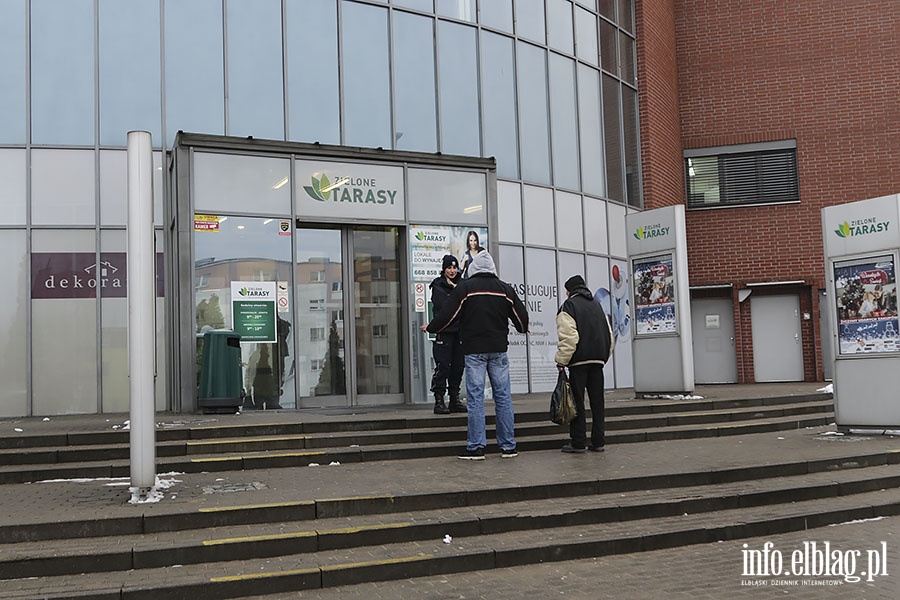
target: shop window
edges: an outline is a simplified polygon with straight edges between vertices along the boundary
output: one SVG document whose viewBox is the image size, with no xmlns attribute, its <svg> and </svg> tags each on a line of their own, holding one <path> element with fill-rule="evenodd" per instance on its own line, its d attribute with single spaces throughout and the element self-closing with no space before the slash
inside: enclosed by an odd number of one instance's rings
<svg viewBox="0 0 900 600">
<path fill-rule="evenodd" d="M 685 172 L 688 208 L 703 208 L 753 204 L 799 202 L 799 189 L 796 142 L 790 142 L 777 147 L 759 147 L 764 145 L 731 146 L 723 149 L 694 150 L 685 153 Z"/>
</svg>

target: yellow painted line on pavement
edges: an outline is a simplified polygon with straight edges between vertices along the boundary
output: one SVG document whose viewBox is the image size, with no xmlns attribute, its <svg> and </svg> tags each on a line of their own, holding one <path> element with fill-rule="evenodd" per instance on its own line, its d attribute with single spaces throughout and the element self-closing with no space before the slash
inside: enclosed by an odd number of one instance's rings
<svg viewBox="0 0 900 600">
<path fill-rule="evenodd" d="M 253 429 L 253 428 L 282 426 L 287 423 L 271 422 L 269 423 L 256 423 L 233 425 L 220 425 L 198 426 L 188 428 L 188 431 L 201 431 L 218 430 L 233 429 L 237 427 Z M 289 424 L 302 424 L 302 422 L 292 422 Z"/>
<path fill-rule="evenodd" d="M 298 538 L 306 538 L 326 534 L 347 534 L 356 533 L 364 531 L 373 531 L 408 527 L 412 524 L 406 521 L 401 523 L 393 523 L 363 526 L 351 527 L 317 531 L 307 531 L 290 533 L 270 534 L 208 540 L 204 541 L 202 545 L 220 545 L 236 543 L 241 543 L 287 539 Z"/>
<path fill-rule="evenodd" d="M 257 456 L 246 456 L 240 455 L 236 456 L 220 457 L 195 458 L 191 459 L 191 463 L 215 462 L 219 462 L 235 460 L 252 460 L 274 458 L 297 457 L 320 456 L 326 454 L 324 451 L 312 451 L 308 452 L 284 453 L 269 453 Z"/>
<path fill-rule="evenodd" d="M 215 577 L 210 579 L 210 583 L 230 582 L 268 578 L 282 576 L 302 575 L 311 574 L 318 574 L 321 570 L 317 567 L 301 569 L 262 573 L 246 574 L 230 576 Z"/>
<path fill-rule="evenodd" d="M 387 566 L 393 564 L 399 564 L 430 559 L 434 557 L 431 553 L 419 555 L 375 561 L 348 563 L 312 568 L 237 575 L 211 578 L 209 582 L 216 583 L 260 579 L 283 576 L 313 574 L 322 571 L 334 571 L 346 569 L 375 566 Z"/>
<path fill-rule="evenodd" d="M 317 499 L 316 502 L 326 502 L 347 501 L 370 500 L 377 500 L 381 499 L 393 502 L 395 498 L 393 495 L 373 495 L 371 496 L 340 497 L 334 498 Z"/>
<path fill-rule="evenodd" d="M 743 428 L 747 428 L 762 425 L 770 425 L 772 422 L 759 422 L 755 421 L 751 423 L 730 425 L 726 425 L 711 427 L 707 427 L 706 430 L 728 429 Z"/>
<path fill-rule="evenodd" d="M 191 446 L 221 444 L 232 444 L 242 442 L 263 442 L 276 441 L 299 440 L 309 439 L 311 436 L 301 435 L 292 435 L 288 436 L 270 436 L 246 438 L 233 438 L 210 440 L 195 440 L 187 441 L 186 445 Z"/>
<path fill-rule="evenodd" d="M 319 535 L 326 534 L 347 534 L 356 533 L 364 531 L 372 531 L 386 529 L 397 529 L 411 526 L 412 524 L 408 522 L 400 522 L 396 523 L 392 523 L 373 525 L 350 527 L 319 531 Z"/>
<path fill-rule="evenodd" d="M 297 507 L 314 505 L 315 501 L 299 501 L 295 502 L 271 503 L 238 506 L 218 507 L 208 507 L 200 508 L 199 512 L 203 513 L 216 512 L 222 512 L 253 509 L 263 509 L 283 507 Z"/>
<path fill-rule="evenodd" d="M 248 460 L 257 459 L 261 459 L 273 457 L 286 457 L 309 456 L 317 456 L 326 454 L 326 451 L 308 451 L 306 452 L 275 453 L 268 453 L 260 455 L 247 456 L 243 458 Z"/>
<path fill-rule="evenodd" d="M 370 561 L 322 566 L 321 571 L 332 571 L 353 568 L 384 565 L 399 564 L 418 561 L 433 558 L 433 554 L 424 554 L 420 555 L 410 556 L 374 561 Z"/>
<path fill-rule="evenodd" d="M 207 540 L 203 542 L 203 546 L 222 545 L 227 544 L 277 540 L 282 539 L 304 538 L 313 537 L 318 534 L 314 531 L 301 532 L 252 536 Z"/>
</svg>

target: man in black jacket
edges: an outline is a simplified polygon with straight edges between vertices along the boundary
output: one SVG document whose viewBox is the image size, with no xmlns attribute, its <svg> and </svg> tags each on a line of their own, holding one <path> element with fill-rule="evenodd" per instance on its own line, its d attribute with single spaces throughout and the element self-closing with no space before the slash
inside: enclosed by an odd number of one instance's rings
<svg viewBox="0 0 900 600">
<path fill-rule="evenodd" d="M 569 378 L 577 416 L 570 424 L 570 443 L 563 446 L 562 451 L 568 453 L 583 453 L 587 450 L 598 452 L 604 451 L 605 441 L 604 379 L 603 369 L 613 350 L 614 340 L 611 326 L 600 304 L 596 301 L 580 275 L 574 275 L 565 282 L 567 298 L 557 313 L 558 350 L 555 359 L 559 370 L 569 367 Z M 591 443 L 587 446 L 584 398 L 585 389 L 589 396 L 592 415 Z"/>
<path fill-rule="evenodd" d="M 528 328 L 528 314 L 525 306 L 512 287 L 498 278 L 492 257 L 485 249 L 474 256 L 468 270 L 469 278 L 461 281 L 451 294 L 444 307 L 425 328 L 432 333 L 440 333 L 458 319 L 460 329 L 459 334 L 465 359 L 468 414 L 467 447 L 458 457 L 470 460 L 483 460 L 486 443 L 484 401 L 485 373 L 490 379 L 495 406 L 497 441 L 503 458 L 517 457 L 508 357 L 508 321 L 512 322 L 517 332 L 526 333 Z"/>
<path fill-rule="evenodd" d="M 434 414 L 467 413 L 465 404 L 460 400 L 460 385 L 464 367 L 464 357 L 459 339 L 459 323 L 452 323 L 437 335 L 433 343 L 433 355 L 435 366 L 430 388 L 435 398 Z M 443 256 L 441 275 L 433 280 L 430 285 L 434 314 L 440 313 L 460 281 L 459 266 L 457 258 L 450 254 Z M 449 407 L 445 404 L 444 395 L 449 390 Z"/>
</svg>

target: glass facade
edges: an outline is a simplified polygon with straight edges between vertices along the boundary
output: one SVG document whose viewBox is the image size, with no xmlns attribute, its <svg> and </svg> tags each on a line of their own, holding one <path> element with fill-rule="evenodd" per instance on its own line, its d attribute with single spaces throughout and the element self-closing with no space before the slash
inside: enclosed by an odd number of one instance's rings
<svg viewBox="0 0 900 600">
<path fill-rule="evenodd" d="M 17 293 L 0 300 L 0 323 L 8 322 L 10 334 L 0 338 L 0 368 L 11 382 L 0 394 L 0 416 L 126 411 L 128 391 L 123 379 L 124 298 L 104 293 L 103 281 L 124 254 L 125 206 L 124 149 L 128 130 L 150 131 L 154 147 L 154 198 L 160 250 L 164 245 L 163 199 L 174 186 L 164 166 L 178 132 L 496 158 L 497 188 L 492 246 L 498 249 L 502 275 L 545 311 L 558 299 L 531 297 L 579 267 L 596 270 L 596 288 L 613 284 L 609 269 L 625 256 L 622 233 L 626 211 L 642 208 L 640 176 L 633 0 L 435 0 L 191 0 L 0 0 L 0 179 L 0 244 L 14 260 L 4 265 Z M 291 174 L 291 163 L 259 158 L 253 174 L 216 165 L 232 179 L 207 180 L 193 192 L 213 211 L 289 215 L 299 191 L 289 186 L 273 189 L 272 182 Z M 543 370 L 546 356 L 538 341 L 556 342 L 548 322 L 548 339 L 533 336 L 515 347 L 521 362 L 515 391 L 546 391 L 550 383 Z M 630 357 L 618 351 L 606 382 L 613 386 L 629 385 Z M 445 195 L 420 193 L 410 198 L 425 216 L 441 214 L 421 206 L 449 207 Z M 400 373 L 399 366 L 373 357 L 373 373 Z M 369 380 L 373 390 L 398 390 L 396 380 Z M 158 387 L 164 390 L 166 374 L 161 360 Z M 170 407 L 163 394 L 157 394 L 160 408 Z"/>
</svg>

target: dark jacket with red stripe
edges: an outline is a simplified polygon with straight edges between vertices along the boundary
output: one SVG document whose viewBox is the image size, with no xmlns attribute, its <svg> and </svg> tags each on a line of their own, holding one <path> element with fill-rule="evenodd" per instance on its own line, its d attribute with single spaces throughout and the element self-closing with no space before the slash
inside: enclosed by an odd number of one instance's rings
<svg viewBox="0 0 900 600">
<path fill-rule="evenodd" d="M 443 307 L 428 325 L 427 332 L 439 333 L 455 321 L 459 322 L 460 330 L 459 335 L 464 354 L 478 354 L 506 352 L 508 348 L 508 320 L 520 334 L 528 331 L 528 315 L 525 305 L 511 286 L 497 277 L 490 255 L 484 250 L 476 256 L 469 271 L 470 277 L 461 281 L 453 291 Z"/>
</svg>

